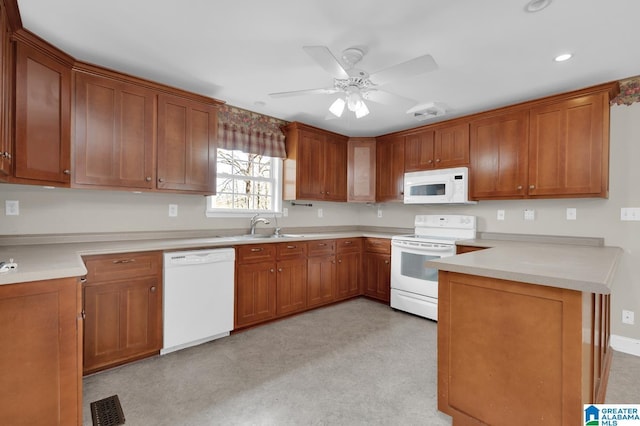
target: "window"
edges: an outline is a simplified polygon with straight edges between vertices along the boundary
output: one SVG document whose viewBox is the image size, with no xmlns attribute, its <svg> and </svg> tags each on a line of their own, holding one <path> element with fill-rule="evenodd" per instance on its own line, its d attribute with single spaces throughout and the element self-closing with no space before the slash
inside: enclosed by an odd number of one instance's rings
<svg viewBox="0 0 640 426">
<path fill-rule="evenodd" d="M 237 150 L 217 149 L 217 195 L 207 197 L 207 216 L 211 217 L 241 214 L 252 215 L 256 213 L 279 213 L 281 209 L 281 159 L 255 154 L 250 154 Z"/>
</svg>

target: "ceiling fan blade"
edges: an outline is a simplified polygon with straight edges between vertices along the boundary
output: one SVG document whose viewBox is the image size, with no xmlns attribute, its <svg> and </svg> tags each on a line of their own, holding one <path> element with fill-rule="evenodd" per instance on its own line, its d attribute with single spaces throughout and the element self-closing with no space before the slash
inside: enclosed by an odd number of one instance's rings
<svg viewBox="0 0 640 426">
<path fill-rule="evenodd" d="M 349 76 L 343 67 L 326 46 L 304 46 L 303 48 L 308 55 L 312 58 L 324 69 L 335 78 L 342 79 L 347 79 Z"/>
<path fill-rule="evenodd" d="M 317 89 L 310 89 L 294 91 L 280 92 L 274 93 L 270 93 L 269 96 L 273 98 L 277 98 L 308 95 L 325 94 L 332 94 L 340 91 L 339 89 L 333 88 L 319 88 Z"/>
<path fill-rule="evenodd" d="M 437 64 L 431 55 L 427 54 L 393 66 L 370 75 L 370 79 L 374 84 L 381 85 L 407 77 L 432 71 L 438 68 Z"/>
<path fill-rule="evenodd" d="M 383 90 L 377 89 L 370 89 L 362 92 L 363 99 L 382 104 L 389 105 L 401 108 L 405 110 L 417 104 L 417 101 L 392 93 Z"/>
</svg>

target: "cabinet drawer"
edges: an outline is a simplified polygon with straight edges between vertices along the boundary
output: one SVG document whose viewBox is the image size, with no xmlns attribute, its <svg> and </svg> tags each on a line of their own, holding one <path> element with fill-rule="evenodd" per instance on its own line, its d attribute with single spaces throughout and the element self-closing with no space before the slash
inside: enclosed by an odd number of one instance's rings
<svg viewBox="0 0 640 426">
<path fill-rule="evenodd" d="M 88 256 L 83 257 L 88 272 L 87 276 L 87 283 L 107 281 L 160 274 L 162 266 L 162 252 L 141 252 L 139 253 L 129 253 L 102 255 Z"/>
<path fill-rule="evenodd" d="M 365 243 L 365 249 L 367 252 L 371 252 L 387 254 L 391 254 L 391 244 L 389 239 L 379 238 L 366 238 Z"/>
<path fill-rule="evenodd" d="M 362 238 L 345 238 L 336 240 L 336 247 L 337 253 L 341 253 L 360 252 L 362 249 Z"/>
<path fill-rule="evenodd" d="M 336 241 L 334 240 L 317 240 L 313 241 L 308 241 L 308 256 L 313 256 L 330 255 L 335 253 Z"/>
<path fill-rule="evenodd" d="M 236 247 L 236 259 L 238 263 L 249 263 L 271 261 L 275 261 L 276 255 L 276 244 L 253 244 Z"/>
<path fill-rule="evenodd" d="M 293 242 L 281 243 L 276 244 L 276 254 L 278 260 L 295 258 L 306 257 L 307 253 L 307 243 L 300 241 Z"/>
</svg>

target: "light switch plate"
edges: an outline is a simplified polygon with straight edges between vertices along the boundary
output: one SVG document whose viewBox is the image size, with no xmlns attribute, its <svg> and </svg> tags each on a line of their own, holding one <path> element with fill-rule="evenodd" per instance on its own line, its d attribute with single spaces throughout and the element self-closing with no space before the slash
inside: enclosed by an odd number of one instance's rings
<svg viewBox="0 0 640 426">
<path fill-rule="evenodd" d="M 6 200 L 5 203 L 5 215 L 8 216 L 18 216 L 19 214 L 19 201 L 15 200 Z"/>
<path fill-rule="evenodd" d="M 640 221 L 640 208 L 633 208 L 628 207 L 624 208 L 621 208 L 621 221 Z"/>
<path fill-rule="evenodd" d="M 505 219 L 505 210 L 497 210 L 497 220 L 502 221 L 506 220 Z"/>
<path fill-rule="evenodd" d="M 377 212 L 377 216 L 378 218 L 382 218 L 383 216 L 383 212 L 381 207 L 378 207 Z"/>
<path fill-rule="evenodd" d="M 178 215 L 178 205 L 176 204 L 169 204 L 169 208 L 168 213 L 169 217 L 177 217 Z"/>
<path fill-rule="evenodd" d="M 566 211 L 566 220 L 576 220 L 577 218 L 577 209 L 575 208 L 567 208 Z"/>
<path fill-rule="evenodd" d="M 322 218 L 323 216 L 323 209 L 321 208 L 320 207 L 317 211 L 318 218 Z"/>
<path fill-rule="evenodd" d="M 282 210 L 282 213 L 283 217 L 288 217 L 288 208 L 284 207 Z"/>
</svg>

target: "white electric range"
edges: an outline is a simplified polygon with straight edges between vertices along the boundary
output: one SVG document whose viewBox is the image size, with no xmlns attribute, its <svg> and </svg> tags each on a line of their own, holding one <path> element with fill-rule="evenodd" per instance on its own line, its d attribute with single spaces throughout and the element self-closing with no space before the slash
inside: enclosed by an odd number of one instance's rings
<svg viewBox="0 0 640 426">
<path fill-rule="evenodd" d="M 390 304 L 392 308 L 404 311 L 437 321 L 438 277 L 438 270 L 425 266 L 425 261 L 456 255 L 456 241 L 476 238 L 476 217 L 467 215 L 416 215 L 415 220 L 415 233 L 411 235 L 400 235 L 392 237 L 391 272 L 391 297 Z"/>
</svg>

